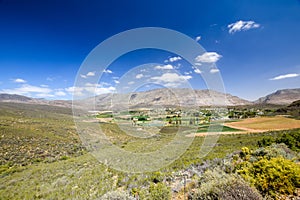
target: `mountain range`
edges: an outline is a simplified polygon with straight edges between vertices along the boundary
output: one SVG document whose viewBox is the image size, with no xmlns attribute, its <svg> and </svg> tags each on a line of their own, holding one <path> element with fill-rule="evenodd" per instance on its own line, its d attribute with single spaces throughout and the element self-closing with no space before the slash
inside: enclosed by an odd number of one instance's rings
<svg viewBox="0 0 300 200">
<path fill-rule="evenodd" d="M 298 89 L 286 89 L 278 90 L 275 92 L 260 98 L 253 103 L 260 104 L 266 104 L 283 105 L 287 105 L 297 100 L 300 100 L 300 88 L 296 88 Z"/>
<path fill-rule="evenodd" d="M 255 101 L 249 101 L 230 94 L 225 94 L 210 90 L 175 89 L 171 89 L 163 88 L 140 92 L 136 92 L 125 94 L 111 94 L 113 93 L 99 95 L 94 97 L 75 101 L 75 105 L 78 107 L 87 107 L 93 110 L 110 110 L 114 104 L 119 109 L 127 108 L 129 106 L 133 108 L 155 106 L 188 106 L 200 106 L 223 105 L 232 106 L 243 105 L 264 104 L 287 105 L 297 100 L 300 100 L 300 88 L 294 89 L 286 89 L 280 90 L 262 97 Z M 72 108 L 72 100 L 49 100 L 34 98 L 13 94 L 0 94 L 0 102 L 12 102 L 19 103 L 40 104 L 67 107 Z M 95 107 L 91 107 L 95 103 Z"/>
</svg>

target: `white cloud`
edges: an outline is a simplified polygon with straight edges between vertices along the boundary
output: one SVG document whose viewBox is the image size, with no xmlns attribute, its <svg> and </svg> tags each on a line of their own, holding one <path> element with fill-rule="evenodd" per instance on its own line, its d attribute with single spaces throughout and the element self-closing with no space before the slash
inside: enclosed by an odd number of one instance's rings
<svg viewBox="0 0 300 200">
<path fill-rule="evenodd" d="M 187 71 L 189 72 L 184 72 L 185 76 L 186 75 L 192 74 L 192 71 Z"/>
<path fill-rule="evenodd" d="M 154 69 L 163 70 L 170 70 L 175 68 L 171 65 L 169 64 L 165 65 L 161 65 L 163 66 L 159 65 L 154 67 Z"/>
<path fill-rule="evenodd" d="M 87 74 L 80 74 L 80 77 L 85 79 L 89 77 L 95 76 L 96 72 L 94 71 L 90 71 L 92 72 L 88 72 Z"/>
<path fill-rule="evenodd" d="M 87 76 L 91 76 L 89 77 L 94 76 L 95 76 L 95 72 L 96 73 L 94 70 L 93 72 L 89 72 L 85 75 Z"/>
<path fill-rule="evenodd" d="M 136 77 L 136 79 L 140 79 L 141 78 L 145 76 L 142 74 L 137 74 Z"/>
<path fill-rule="evenodd" d="M 115 87 L 111 86 L 109 87 L 97 87 L 95 90 L 95 94 L 98 95 L 107 93 L 111 93 L 115 91 L 117 89 Z"/>
<path fill-rule="evenodd" d="M 168 87 L 174 87 L 178 86 L 188 80 L 192 78 L 192 76 L 186 75 L 180 75 L 176 73 L 164 73 L 163 75 L 150 78 L 155 81 L 156 81 L 157 84 L 163 84 Z"/>
<path fill-rule="evenodd" d="M 121 81 L 115 80 L 113 81 L 117 84 L 121 83 L 119 82 Z"/>
<path fill-rule="evenodd" d="M 232 33 L 238 32 L 243 30 L 244 31 L 251 29 L 259 28 L 260 26 L 261 25 L 253 21 L 245 21 L 239 20 L 241 21 L 238 21 L 234 23 L 230 24 L 227 26 L 229 30 L 229 33 L 234 34 Z"/>
<path fill-rule="evenodd" d="M 19 78 L 15 79 L 14 78 L 14 82 L 19 83 L 26 83 L 27 81 L 23 79 Z"/>
<path fill-rule="evenodd" d="M 106 69 L 102 71 L 104 72 L 102 73 L 112 74 L 114 72 L 110 71 L 112 70 Z"/>
<path fill-rule="evenodd" d="M 27 95 L 31 95 L 31 93 L 35 93 L 48 94 L 52 92 L 53 91 L 49 88 L 34 86 L 28 84 L 24 84 L 20 87 L 11 89 L 4 89 L 0 92 L 12 94 Z"/>
<path fill-rule="evenodd" d="M 200 69 L 196 68 L 194 70 L 195 73 L 199 74 L 203 73 L 202 72 Z"/>
<path fill-rule="evenodd" d="M 35 95 L 36 97 L 43 98 L 51 98 L 55 97 L 55 95 L 46 93 L 39 93 Z"/>
<path fill-rule="evenodd" d="M 65 92 L 61 91 L 58 91 L 53 94 L 56 96 L 66 96 L 67 94 Z"/>
<path fill-rule="evenodd" d="M 65 91 L 72 95 L 78 96 L 82 96 L 87 95 L 87 96 L 98 95 L 106 93 L 110 93 L 114 91 L 115 91 L 116 88 L 112 86 L 110 86 L 106 87 L 101 84 L 96 84 L 86 83 L 85 86 L 81 87 L 76 87 L 72 86 L 72 87 L 65 88 Z"/>
<path fill-rule="evenodd" d="M 197 42 L 201 40 L 201 36 L 197 36 L 195 39 Z"/>
<path fill-rule="evenodd" d="M 222 56 L 215 52 L 205 52 L 204 54 L 200 55 L 195 58 L 195 61 L 199 63 L 199 62 L 202 63 L 200 62 L 209 63 L 214 63 L 218 61 Z"/>
<path fill-rule="evenodd" d="M 170 62 L 175 62 L 183 59 L 179 56 L 174 56 L 176 57 L 171 57 L 167 60 Z"/>
<path fill-rule="evenodd" d="M 296 77 L 300 76 L 300 74 L 292 73 L 290 74 L 280 75 L 272 78 L 268 80 L 279 80 L 283 79 Z"/>
<path fill-rule="evenodd" d="M 57 96 L 66 96 L 67 94 L 65 92 L 67 90 L 61 88 L 57 89 L 50 89 L 48 85 L 44 85 L 36 86 L 27 84 L 23 84 L 19 87 L 10 89 L 6 89 L 0 90 L 1 93 L 17 94 L 31 97 L 38 98 L 53 98 Z"/>
<path fill-rule="evenodd" d="M 83 89 L 84 91 L 83 87 L 78 87 L 70 86 L 72 87 L 65 88 L 65 91 L 71 94 L 72 95 L 79 96 L 83 96 Z"/>
<path fill-rule="evenodd" d="M 214 68 L 210 70 L 210 73 L 218 73 L 219 71 L 219 69 Z"/>
<path fill-rule="evenodd" d="M 128 85 L 131 85 L 135 83 L 134 81 L 130 81 L 129 83 L 128 81 Z"/>
</svg>

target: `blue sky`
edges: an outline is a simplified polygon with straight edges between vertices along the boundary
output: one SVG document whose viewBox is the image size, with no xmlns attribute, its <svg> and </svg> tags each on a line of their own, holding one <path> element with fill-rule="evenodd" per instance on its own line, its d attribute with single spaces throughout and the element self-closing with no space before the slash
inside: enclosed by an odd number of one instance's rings
<svg viewBox="0 0 300 200">
<path fill-rule="evenodd" d="M 100 1 L 92 0 L 88 1 L 70 0 L 66 1 L 52 0 L 35 1 L 9 0 L 0 0 L 0 7 L 0 93 L 14 93 L 32 97 L 52 99 L 71 99 L 75 79 L 81 64 L 92 49 L 96 47 L 99 43 L 116 34 L 130 29 L 142 27 L 162 27 L 178 31 L 194 39 L 206 49 L 207 53 L 198 58 L 203 62 L 215 63 L 219 70 L 211 71 L 211 73 L 221 73 L 226 92 L 249 100 L 253 100 L 279 89 L 292 88 L 299 88 L 300 79 L 300 2 L 296 0 L 262 0 L 245 1 L 241 0 L 207 1 L 196 0 L 192 1 L 163 1 L 159 0 L 145 1 L 134 0 L 130 1 Z M 159 63 L 162 69 L 161 76 L 153 80 L 168 80 L 171 87 L 174 82 L 186 79 L 197 89 L 206 89 L 204 83 L 195 78 L 202 73 L 182 59 L 172 53 L 156 50 L 146 49 L 123 55 L 113 63 L 104 74 L 97 86 L 97 93 L 114 92 L 119 79 L 131 69 L 139 65 L 150 63 Z M 84 79 L 96 76 L 96 70 L 89 73 L 77 75 Z M 174 75 L 169 69 L 177 69 L 179 75 Z"/>
</svg>

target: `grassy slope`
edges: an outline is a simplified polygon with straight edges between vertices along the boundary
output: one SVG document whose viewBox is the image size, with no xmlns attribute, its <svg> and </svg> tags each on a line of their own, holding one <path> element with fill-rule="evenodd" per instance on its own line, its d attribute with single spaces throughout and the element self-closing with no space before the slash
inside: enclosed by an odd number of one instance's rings
<svg viewBox="0 0 300 200">
<path fill-rule="evenodd" d="M 0 199 L 34 199 L 38 198 L 49 199 L 65 199 L 69 198 L 78 199 L 95 199 L 110 190 L 131 185 L 143 184 L 150 181 L 151 173 L 147 175 L 138 174 L 134 175 L 126 174 L 112 170 L 99 163 L 92 157 L 83 151 L 72 120 L 70 110 L 54 107 L 25 105 L 15 104 L 0 104 L 0 131 L 0 149 L 1 155 L 0 178 Z M 267 133 L 263 133 L 236 135 L 221 135 L 216 145 L 210 153 L 204 158 L 198 154 L 204 139 L 203 137 L 196 137 L 192 144 L 184 154 L 177 160 L 169 166 L 160 171 L 164 174 L 168 174 L 174 171 L 181 169 L 194 163 L 198 163 L 206 159 L 221 158 L 228 154 L 241 149 L 241 147 L 247 146 L 253 148 L 257 147 L 257 141 L 268 135 L 274 137 L 284 134 L 284 132 L 271 132 Z M 158 146 L 162 146 L 172 140 L 174 135 L 170 132 L 172 128 L 161 131 L 158 137 L 145 140 L 132 137 L 127 135 L 119 129 L 114 124 L 102 124 L 101 126 L 113 143 L 129 151 L 141 152 L 154 150 Z M 34 155 L 39 155 L 31 157 L 26 152 L 31 149 Z M 46 150 L 50 155 L 44 155 Z M 53 144 L 53 149 L 49 147 Z"/>
<path fill-rule="evenodd" d="M 45 199 L 93 199 L 98 197 L 115 188 L 113 173 L 107 170 L 105 166 L 101 165 L 92 157 L 88 154 L 71 159 L 50 163 L 44 163 L 36 164 L 24 167 L 22 171 L 14 173 L 8 176 L 5 176 L 0 179 L 0 199 Z"/>
<path fill-rule="evenodd" d="M 72 119 L 70 110 L 56 107 L 23 104 L 1 103 L 0 106 L 0 164 L 17 165 L 27 165 L 36 162 L 50 162 L 72 156 L 77 155 L 81 155 L 83 150 Z"/>
</svg>

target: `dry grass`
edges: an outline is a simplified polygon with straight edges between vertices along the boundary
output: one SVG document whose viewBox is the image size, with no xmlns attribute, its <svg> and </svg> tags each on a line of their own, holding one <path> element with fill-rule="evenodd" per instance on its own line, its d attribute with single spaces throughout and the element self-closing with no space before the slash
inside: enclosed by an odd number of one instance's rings
<svg viewBox="0 0 300 200">
<path fill-rule="evenodd" d="M 284 130 L 291 129 L 300 128 L 300 120 L 290 119 L 292 118 L 287 118 L 283 116 L 275 116 L 273 117 L 262 117 L 245 119 L 240 121 L 228 123 L 225 124 L 226 126 L 243 130 L 250 132 L 263 132 L 273 130 Z"/>
</svg>

